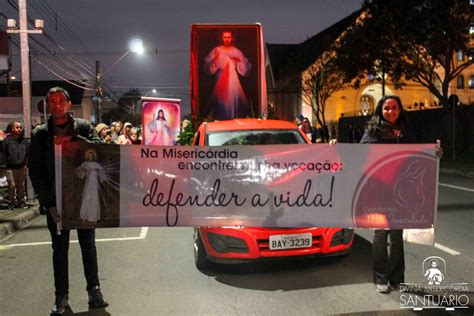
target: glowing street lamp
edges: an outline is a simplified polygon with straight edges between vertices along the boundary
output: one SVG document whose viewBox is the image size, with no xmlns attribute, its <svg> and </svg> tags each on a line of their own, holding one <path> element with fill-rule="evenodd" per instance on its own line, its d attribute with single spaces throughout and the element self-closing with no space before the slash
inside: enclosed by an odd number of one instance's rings
<svg viewBox="0 0 474 316">
<path fill-rule="evenodd" d="M 141 55 L 143 54 L 145 50 L 144 51 L 143 41 L 138 37 L 133 37 L 129 42 L 128 46 L 128 50 L 123 54 L 107 69 L 103 72 L 105 73 L 109 71 L 124 58 L 130 53 L 132 52 L 138 54 L 136 55 Z"/>
<path fill-rule="evenodd" d="M 135 53 L 138 55 L 143 55 L 144 51 L 143 41 L 139 37 L 135 37 L 130 39 L 128 47 L 129 49 L 123 54 L 103 72 L 101 70 L 100 62 L 96 60 L 96 73 L 95 88 L 96 94 L 94 100 L 96 104 L 97 114 L 97 122 L 102 122 L 102 117 L 101 100 L 103 95 L 101 86 L 102 76 L 109 71 L 122 60 L 131 52 Z"/>
</svg>

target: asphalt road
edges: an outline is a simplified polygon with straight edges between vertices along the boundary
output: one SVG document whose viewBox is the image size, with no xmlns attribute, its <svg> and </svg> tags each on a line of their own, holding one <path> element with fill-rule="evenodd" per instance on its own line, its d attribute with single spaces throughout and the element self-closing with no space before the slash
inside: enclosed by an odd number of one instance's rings
<svg viewBox="0 0 474 316">
<path fill-rule="evenodd" d="M 401 293 L 395 292 L 385 295 L 376 293 L 372 282 L 371 259 L 371 244 L 372 232 L 368 230 L 358 230 L 352 252 L 348 257 L 336 259 L 288 261 L 283 262 L 220 267 L 204 272 L 197 270 L 194 265 L 191 228 L 123 228 L 97 230 L 100 278 L 103 291 L 110 303 L 109 308 L 88 311 L 79 245 L 72 242 L 70 249 L 70 296 L 71 308 L 66 315 L 275 315 L 311 315 L 332 314 L 355 315 L 395 315 L 416 314 L 411 311 L 401 309 Z M 436 230 L 436 245 L 432 247 L 405 243 L 406 281 L 413 283 L 426 283 L 423 274 L 423 260 L 430 256 L 439 256 L 446 261 L 446 283 L 469 283 L 470 310 L 458 310 L 448 313 L 443 310 L 430 310 L 423 313 L 429 315 L 438 314 L 473 315 L 474 250 L 474 181 L 456 176 L 442 176 L 440 180 L 438 218 Z M 51 249 L 45 219 L 42 215 L 28 227 L 0 241 L 0 315 L 47 315 L 54 298 L 51 258 Z M 70 239 L 77 239 L 74 232 Z"/>
</svg>

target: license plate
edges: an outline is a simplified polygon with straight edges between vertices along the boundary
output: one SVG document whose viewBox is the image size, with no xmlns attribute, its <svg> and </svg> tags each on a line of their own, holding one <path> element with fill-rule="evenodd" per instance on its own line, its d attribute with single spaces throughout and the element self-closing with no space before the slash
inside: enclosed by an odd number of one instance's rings
<svg viewBox="0 0 474 316">
<path fill-rule="evenodd" d="M 301 248 L 306 248 L 311 247 L 312 243 L 312 233 L 305 233 L 303 234 L 294 234 L 274 235 L 270 236 L 269 245 L 270 250 L 288 249 Z"/>
</svg>

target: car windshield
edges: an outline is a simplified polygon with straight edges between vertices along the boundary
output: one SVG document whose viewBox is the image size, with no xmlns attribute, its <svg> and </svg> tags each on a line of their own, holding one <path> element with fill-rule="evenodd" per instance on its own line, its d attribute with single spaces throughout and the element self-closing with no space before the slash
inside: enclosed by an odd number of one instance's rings
<svg viewBox="0 0 474 316">
<path fill-rule="evenodd" d="M 288 144 L 305 144 L 306 142 L 298 130 L 239 130 L 236 131 L 209 132 L 207 137 L 206 144 L 208 146 L 239 145 L 243 145 Z"/>
</svg>

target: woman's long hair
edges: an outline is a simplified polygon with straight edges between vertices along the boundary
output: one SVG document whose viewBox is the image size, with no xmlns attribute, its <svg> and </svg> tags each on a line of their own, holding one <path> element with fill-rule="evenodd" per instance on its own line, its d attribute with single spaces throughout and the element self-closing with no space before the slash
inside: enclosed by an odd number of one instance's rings
<svg viewBox="0 0 474 316">
<path fill-rule="evenodd" d="M 377 104 L 376 108 L 373 115 L 369 121 L 367 122 L 366 127 L 370 134 L 375 135 L 379 137 L 383 134 L 386 134 L 387 130 L 398 129 L 403 130 L 408 127 L 408 122 L 406 113 L 403 108 L 402 102 L 398 96 L 391 95 L 387 95 L 382 98 Z M 400 113 L 395 124 L 393 127 L 384 119 L 383 114 L 383 106 L 386 100 L 390 100 L 388 99 L 393 99 L 397 101 L 400 109 Z"/>
</svg>

